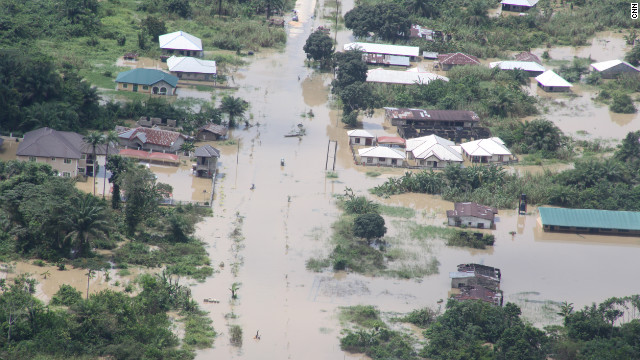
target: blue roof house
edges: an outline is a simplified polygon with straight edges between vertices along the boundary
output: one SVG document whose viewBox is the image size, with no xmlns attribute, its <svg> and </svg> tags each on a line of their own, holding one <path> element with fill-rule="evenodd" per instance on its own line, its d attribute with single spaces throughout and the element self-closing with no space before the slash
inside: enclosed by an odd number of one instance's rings
<svg viewBox="0 0 640 360">
<path fill-rule="evenodd" d="M 162 95 L 174 95 L 178 82 L 178 77 L 175 76 L 156 69 L 148 69 L 139 68 L 119 73 L 116 78 L 117 90 L 137 92 Z"/>
</svg>

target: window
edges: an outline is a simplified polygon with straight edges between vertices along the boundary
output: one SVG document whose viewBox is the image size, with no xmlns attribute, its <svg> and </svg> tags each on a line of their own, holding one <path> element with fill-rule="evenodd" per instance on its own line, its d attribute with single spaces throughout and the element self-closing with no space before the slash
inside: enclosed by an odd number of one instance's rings
<svg viewBox="0 0 640 360">
<path fill-rule="evenodd" d="M 71 177 L 71 174 L 68 172 L 64 172 L 62 173 L 63 177 L 67 177 L 67 178 Z"/>
<path fill-rule="evenodd" d="M 167 92 L 167 91 L 166 87 L 161 87 L 160 89 L 160 93 L 162 94 L 166 94 Z"/>
<path fill-rule="evenodd" d="M 367 157 L 367 163 L 372 163 L 373 162 L 373 158 L 369 157 Z"/>
<path fill-rule="evenodd" d="M 143 85 L 143 90 L 148 90 L 149 88 L 149 86 L 145 85 Z"/>
<path fill-rule="evenodd" d="M 36 157 L 32 156 L 30 156 L 29 159 L 30 162 L 36 162 Z"/>
<path fill-rule="evenodd" d="M 86 160 L 87 158 L 87 154 L 82 154 L 81 156 L 81 160 Z"/>
<path fill-rule="evenodd" d="M 80 174 L 84 174 L 85 173 L 85 169 L 83 168 L 79 168 L 78 170 Z"/>
<path fill-rule="evenodd" d="M 379 160 L 377 161 L 382 162 L 386 162 L 386 158 L 383 158 L 381 157 L 377 159 Z"/>
<path fill-rule="evenodd" d="M 51 157 L 51 161 L 56 161 L 56 158 L 55 157 Z"/>
<path fill-rule="evenodd" d="M 65 158 L 64 161 L 65 164 L 71 164 L 72 162 L 72 160 L 68 158 Z"/>
<path fill-rule="evenodd" d="M 127 87 L 128 89 L 128 84 L 127 83 L 123 83 L 122 86 L 122 87 L 126 89 Z"/>
</svg>

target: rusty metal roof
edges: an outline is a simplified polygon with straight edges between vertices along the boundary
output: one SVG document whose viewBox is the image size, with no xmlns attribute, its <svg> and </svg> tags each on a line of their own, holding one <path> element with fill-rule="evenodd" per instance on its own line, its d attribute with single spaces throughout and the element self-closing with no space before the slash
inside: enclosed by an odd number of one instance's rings
<svg viewBox="0 0 640 360">
<path fill-rule="evenodd" d="M 524 51 L 514 56 L 517 61 L 532 61 L 542 65 L 542 62 L 539 57 L 534 54 L 533 53 Z"/>
<path fill-rule="evenodd" d="M 480 63 L 477 57 L 458 52 L 459 53 L 455 53 L 443 54 L 438 55 L 438 60 L 441 64 L 460 65 L 476 65 L 480 64 Z"/>
<path fill-rule="evenodd" d="M 448 217 L 468 216 L 475 217 L 487 220 L 493 221 L 495 216 L 498 212 L 497 208 L 490 207 L 471 202 L 455 202 L 454 205 L 454 210 L 449 210 L 446 212 Z"/>
<path fill-rule="evenodd" d="M 474 111 L 452 110 L 429 110 L 421 109 L 399 108 L 385 107 L 385 115 L 392 119 L 415 120 L 422 121 L 420 120 L 447 121 L 472 121 L 476 122 L 480 120 L 478 115 Z"/>
<path fill-rule="evenodd" d="M 144 144 L 148 143 L 151 144 L 169 147 L 173 145 L 176 140 L 180 137 L 186 138 L 181 133 L 153 128 L 138 127 L 138 128 L 129 129 L 117 135 L 120 138 L 131 140 L 137 138 Z"/>
</svg>

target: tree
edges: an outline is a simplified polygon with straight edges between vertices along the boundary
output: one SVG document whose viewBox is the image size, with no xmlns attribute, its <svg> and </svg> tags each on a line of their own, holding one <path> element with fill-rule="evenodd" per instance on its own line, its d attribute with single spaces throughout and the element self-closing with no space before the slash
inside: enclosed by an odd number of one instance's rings
<svg viewBox="0 0 640 360">
<path fill-rule="evenodd" d="M 188 156 L 190 156 L 190 153 L 195 150 L 195 146 L 193 142 L 189 141 L 187 141 L 182 144 L 181 143 L 180 150 L 182 151 Z"/>
<path fill-rule="evenodd" d="M 106 189 L 106 172 L 108 168 L 109 154 L 109 149 L 111 144 L 117 144 L 118 140 L 118 138 L 117 134 L 113 131 L 108 131 L 103 137 L 103 143 L 106 144 L 105 165 L 105 174 L 103 180 L 103 200 L 105 199 Z"/>
<path fill-rule="evenodd" d="M 636 162 L 640 160 L 640 131 L 636 131 L 634 132 L 629 132 L 625 138 L 620 145 L 619 145 L 614 157 L 619 160 L 623 162 Z"/>
<path fill-rule="evenodd" d="M 361 5 L 354 8 L 345 14 L 345 26 L 353 31 L 354 36 L 362 38 L 366 38 L 372 34 L 376 37 L 393 42 L 400 38 L 408 36 L 411 25 L 408 12 L 402 5 L 394 3 L 381 3 L 374 5 Z"/>
<path fill-rule="evenodd" d="M 111 203 L 112 209 L 119 209 L 121 200 L 120 189 L 122 183 L 122 179 L 125 172 L 133 165 L 128 157 L 126 158 L 119 155 L 112 155 L 108 157 L 106 164 L 106 169 L 111 172 L 111 177 L 109 178 L 109 182 L 112 183 L 113 187 L 112 199 Z"/>
<path fill-rule="evenodd" d="M 222 99 L 220 107 L 221 111 L 228 114 L 229 118 L 229 126 L 234 128 L 235 124 L 234 118 L 238 116 L 242 116 L 248 108 L 249 104 L 244 100 L 238 97 L 226 95 Z"/>
<path fill-rule="evenodd" d="M 149 15 L 142 22 L 142 26 L 153 39 L 156 43 L 159 39 L 159 36 L 167 33 L 166 25 L 164 21 L 156 17 Z"/>
<path fill-rule="evenodd" d="M 152 217 L 157 210 L 159 201 L 167 195 L 167 191 L 172 191 L 170 186 L 156 182 L 156 177 L 150 170 L 143 166 L 132 166 L 125 171 L 122 184 L 126 195 L 125 220 L 128 234 L 133 235 L 139 223 L 145 218 Z"/>
<path fill-rule="evenodd" d="M 68 221 L 68 225 L 71 230 L 65 238 L 71 240 L 73 244 L 73 248 L 78 256 L 86 256 L 90 250 L 91 246 L 90 240 L 100 235 L 105 235 L 111 226 L 105 215 L 105 209 L 102 203 L 96 197 L 89 194 L 84 194 L 74 200 L 73 210 Z"/>
<path fill-rule="evenodd" d="M 353 234 L 358 237 L 365 238 L 369 244 L 372 239 L 380 238 L 383 237 L 387 230 L 385 226 L 385 222 L 383 217 L 376 213 L 369 213 L 365 214 L 359 215 L 354 219 L 353 230 Z"/>
<path fill-rule="evenodd" d="M 630 64 L 635 66 L 640 65 L 640 44 L 638 44 L 633 47 L 625 56 L 625 60 L 630 63 Z"/>
<path fill-rule="evenodd" d="M 231 296 L 233 300 L 237 299 L 237 293 L 240 287 L 241 283 L 235 282 L 234 282 L 229 290 L 231 291 Z"/>
<path fill-rule="evenodd" d="M 307 59 L 311 59 L 315 61 L 321 61 L 322 65 L 326 65 L 327 60 L 331 58 L 334 50 L 333 43 L 330 37 L 326 33 L 321 30 L 317 30 L 311 33 L 306 42 L 303 49 L 307 55 Z"/>
<path fill-rule="evenodd" d="M 353 111 L 362 110 L 366 110 L 367 115 L 372 115 L 376 103 L 376 99 L 369 84 L 361 82 L 356 82 L 345 87 L 338 93 L 343 104 L 343 110 L 347 115 Z"/>
<path fill-rule="evenodd" d="M 362 83 L 366 81 L 368 68 L 365 62 L 362 60 L 363 52 L 358 50 L 350 50 L 348 51 L 336 53 L 334 58 L 336 66 L 336 78 L 332 83 L 332 92 L 338 95 L 340 91 L 347 86 L 358 82 Z"/>
<path fill-rule="evenodd" d="M 98 166 L 96 152 L 96 146 L 103 144 L 104 139 L 100 133 L 93 131 L 89 135 L 84 137 L 84 141 L 92 147 L 92 159 L 93 165 L 92 169 L 93 185 L 93 192 L 95 197 L 96 190 L 95 179 L 98 170 Z"/>
<path fill-rule="evenodd" d="M 622 93 L 618 93 L 613 96 L 613 102 L 610 107 L 611 111 L 615 113 L 622 113 L 629 114 L 634 113 L 637 111 L 633 104 L 633 102 L 630 96 L 626 94 Z"/>
</svg>

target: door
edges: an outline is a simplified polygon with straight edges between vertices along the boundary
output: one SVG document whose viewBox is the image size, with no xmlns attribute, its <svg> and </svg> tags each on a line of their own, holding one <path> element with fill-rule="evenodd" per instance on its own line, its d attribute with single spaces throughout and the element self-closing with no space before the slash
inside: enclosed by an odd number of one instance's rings
<svg viewBox="0 0 640 360">
<path fill-rule="evenodd" d="M 137 92 L 138 90 L 138 86 L 139 85 L 135 84 L 133 86 L 133 92 Z"/>
<path fill-rule="evenodd" d="M 434 161 L 433 164 L 433 168 L 437 168 L 437 163 L 438 165 L 437 161 Z"/>
</svg>

